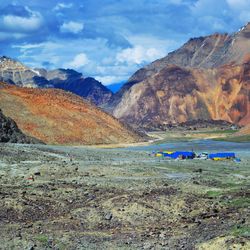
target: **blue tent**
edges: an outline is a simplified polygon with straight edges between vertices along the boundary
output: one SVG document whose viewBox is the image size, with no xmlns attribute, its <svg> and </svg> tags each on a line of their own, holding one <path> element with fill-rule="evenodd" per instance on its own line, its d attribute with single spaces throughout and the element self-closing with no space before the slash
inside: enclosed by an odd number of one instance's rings
<svg viewBox="0 0 250 250">
<path fill-rule="evenodd" d="M 208 157 L 210 159 L 231 159 L 236 157 L 235 154 L 236 153 L 227 152 L 223 152 L 225 153 L 217 153 L 209 154 Z"/>
<path fill-rule="evenodd" d="M 163 153 L 163 156 L 166 157 L 174 159 L 180 158 L 183 159 L 193 159 L 195 157 L 195 153 L 194 152 L 182 151 L 176 151 L 172 153 Z"/>
</svg>

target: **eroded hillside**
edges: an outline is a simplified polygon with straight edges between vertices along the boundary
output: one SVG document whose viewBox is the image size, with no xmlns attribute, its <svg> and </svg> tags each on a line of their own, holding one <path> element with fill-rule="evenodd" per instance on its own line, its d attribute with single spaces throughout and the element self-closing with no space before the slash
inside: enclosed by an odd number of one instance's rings
<svg viewBox="0 0 250 250">
<path fill-rule="evenodd" d="M 100 144 L 126 142 L 134 142 L 142 139 L 138 135 L 128 129 L 121 123 L 110 115 L 104 112 L 78 96 L 60 90 L 52 89 L 40 89 L 24 88 L 0 83 L 0 106 L 5 115 L 12 118 L 23 132 L 28 135 L 35 137 L 49 144 Z"/>
</svg>

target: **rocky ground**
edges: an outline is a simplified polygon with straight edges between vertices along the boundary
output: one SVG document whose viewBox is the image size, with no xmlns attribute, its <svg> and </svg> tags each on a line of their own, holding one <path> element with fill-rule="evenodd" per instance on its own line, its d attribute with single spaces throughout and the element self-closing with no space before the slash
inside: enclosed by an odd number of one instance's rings
<svg viewBox="0 0 250 250">
<path fill-rule="evenodd" d="M 87 147 L 59 147 L 30 145 L 0 144 L 0 234 L 1 244 L 0 249 L 159 249 L 250 249 L 250 228 L 249 221 L 250 198 L 249 185 L 249 167 L 250 157 L 247 152 L 241 155 L 242 162 L 238 163 L 231 162 L 217 162 L 196 160 L 188 161 L 170 161 L 150 156 L 149 152 L 124 149 L 99 149 Z"/>
</svg>

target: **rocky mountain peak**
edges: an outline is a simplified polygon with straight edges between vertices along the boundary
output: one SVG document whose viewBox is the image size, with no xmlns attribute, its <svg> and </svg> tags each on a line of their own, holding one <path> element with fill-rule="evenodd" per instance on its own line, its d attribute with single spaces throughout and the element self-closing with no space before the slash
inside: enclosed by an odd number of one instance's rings
<svg viewBox="0 0 250 250">
<path fill-rule="evenodd" d="M 250 31 L 250 22 L 247 23 L 243 26 L 240 28 L 238 32 L 245 31 Z"/>
<path fill-rule="evenodd" d="M 62 81 L 74 78 L 75 79 L 82 79 L 84 78 L 82 74 L 72 69 L 66 69 L 60 68 L 55 70 L 49 71 L 47 73 L 46 78 L 49 80 L 62 80 Z"/>
<path fill-rule="evenodd" d="M 112 93 L 109 89 L 102 85 L 102 83 L 90 77 L 85 78 L 82 73 L 76 71 L 72 69 L 65 69 L 61 68 L 53 70 L 48 70 L 40 68 L 36 68 L 34 69 L 27 67 L 21 63 L 5 56 L 0 57 L 0 81 L 20 86 L 26 87 L 53 88 L 57 88 L 69 91 L 87 99 L 95 104 L 99 106 L 109 101 L 112 96 Z"/>
<path fill-rule="evenodd" d="M 3 57 L 0 57 L 0 70 L 24 70 L 28 69 L 28 68 L 18 61 L 17 61 L 5 56 L 1 56 Z"/>
<path fill-rule="evenodd" d="M 250 38 L 250 22 L 248 23 L 240 29 L 239 33 L 238 33 L 240 37 L 241 37 L 245 40 L 249 40 Z"/>
</svg>

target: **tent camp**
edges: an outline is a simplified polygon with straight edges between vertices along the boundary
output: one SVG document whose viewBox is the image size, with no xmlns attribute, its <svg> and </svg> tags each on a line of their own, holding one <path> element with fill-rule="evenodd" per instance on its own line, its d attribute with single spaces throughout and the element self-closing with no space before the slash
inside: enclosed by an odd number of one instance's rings
<svg viewBox="0 0 250 250">
<path fill-rule="evenodd" d="M 194 152 L 184 151 L 174 151 L 176 152 L 171 152 L 169 153 L 163 152 L 163 156 L 168 158 L 175 159 L 191 159 L 195 158 L 195 154 Z"/>
<path fill-rule="evenodd" d="M 235 153 L 231 152 L 225 152 L 213 153 L 209 154 L 205 152 L 202 153 L 197 155 L 194 152 L 190 151 L 176 151 L 172 152 L 168 151 L 159 151 L 157 152 L 153 152 L 153 155 L 156 157 L 164 157 L 170 159 L 208 159 L 217 161 L 222 160 L 235 160 L 236 158 L 236 157 Z"/>
<path fill-rule="evenodd" d="M 235 153 L 232 153 L 226 152 L 224 153 L 217 153 L 209 154 L 208 157 L 209 159 L 216 160 L 225 160 L 232 159 L 236 158 Z"/>
</svg>

